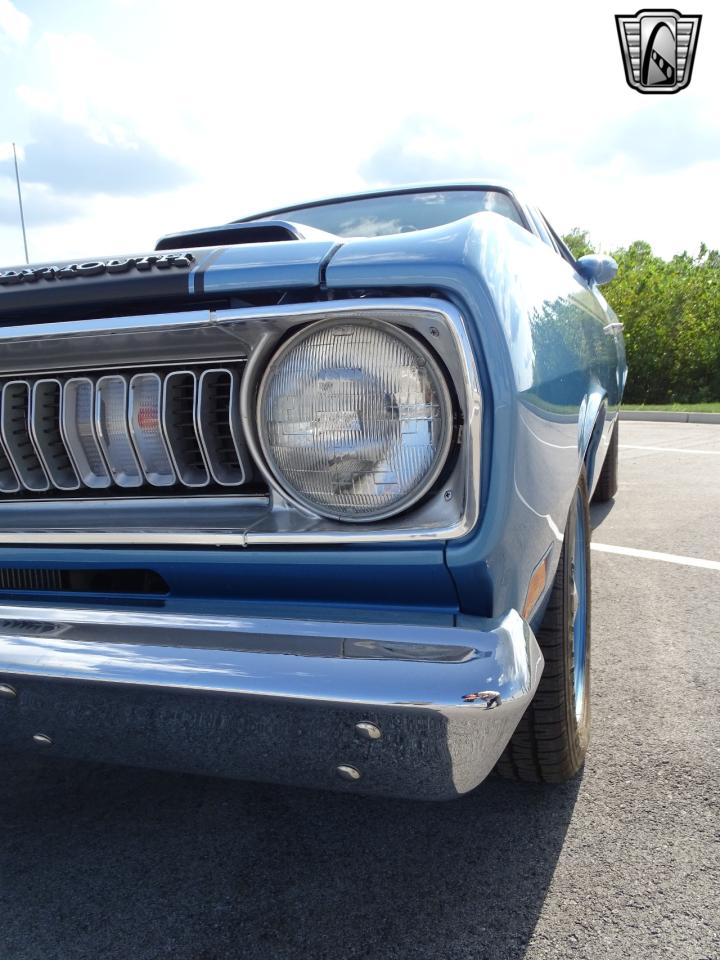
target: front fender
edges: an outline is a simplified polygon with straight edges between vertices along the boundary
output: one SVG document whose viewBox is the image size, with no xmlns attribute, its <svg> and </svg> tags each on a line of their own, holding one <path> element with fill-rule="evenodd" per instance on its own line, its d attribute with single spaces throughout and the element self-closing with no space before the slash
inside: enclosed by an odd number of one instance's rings
<svg viewBox="0 0 720 960">
<path fill-rule="evenodd" d="M 500 215 L 485 212 L 455 223 L 418 233 L 349 241 L 335 253 L 326 270 L 326 283 L 330 289 L 417 288 L 434 291 L 452 301 L 466 317 L 481 374 L 485 412 L 484 420 L 482 512 L 477 528 L 464 540 L 447 543 L 446 560 L 457 586 L 462 610 L 492 617 L 508 607 L 522 608 L 531 572 L 549 549 L 551 570 L 557 562 L 568 510 L 587 448 L 586 430 L 595 422 L 609 376 L 617 376 L 617 366 L 607 352 L 608 338 L 603 334 L 604 316 L 597 301 L 580 276 L 557 254 L 528 231 Z"/>
</svg>

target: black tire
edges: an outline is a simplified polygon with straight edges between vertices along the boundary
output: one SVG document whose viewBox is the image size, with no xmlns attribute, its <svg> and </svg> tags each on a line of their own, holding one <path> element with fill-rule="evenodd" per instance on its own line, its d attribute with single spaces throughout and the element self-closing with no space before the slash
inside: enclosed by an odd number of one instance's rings
<svg viewBox="0 0 720 960">
<path fill-rule="evenodd" d="M 593 496 L 593 502 L 602 503 L 609 501 L 616 495 L 618 488 L 619 433 L 619 423 L 616 418 L 609 446 Z"/>
<path fill-rule="evenodd" d="M 586 479 L 583 474 L 574 498 L 565 532 L 564 542 L 550 599 L 537 638 L 545 659 L 545 666 L 536 694 L 497 765 L 497 773 L 509 779 L 533 782 L 563 782 L 575 775 L 582 767 L 588 747 L 590 728 L 590 665 L 591 656 L 590 609 L 590 525 Z M 585 603 L 578 608 L 583 610 L 585 625 L 584 690 L 580 715 L 576 716 L 574 670 L 575 650 L 573 627 L 573 586 L 572 571 L 578 517 L 584 526 L 585 582 Z"/>
</svg>

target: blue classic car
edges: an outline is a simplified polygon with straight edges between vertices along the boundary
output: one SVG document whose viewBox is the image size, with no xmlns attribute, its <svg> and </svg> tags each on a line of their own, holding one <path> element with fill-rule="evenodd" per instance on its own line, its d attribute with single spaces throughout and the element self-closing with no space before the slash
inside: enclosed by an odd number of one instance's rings
<svg viewBox="0 0 720 960">
<path fill-rule="evenodd" d="M 161 239 L 154 252 L 0 270 L 0 748 L 407 798 L 447 799 L 469 792 L 493 770 L 523 780 L 562 781 L 580 770 L 587 748 L 590 719 L 590 497 L 607 501 L 617 490 L 618 412 L 626 374 L 622 327 L 597 288 L 617 269 L 607 256 L 573 257 L 539 210 L 501 184 L 483 182 L 401 188 L 295 206 Z"/>
</svg>

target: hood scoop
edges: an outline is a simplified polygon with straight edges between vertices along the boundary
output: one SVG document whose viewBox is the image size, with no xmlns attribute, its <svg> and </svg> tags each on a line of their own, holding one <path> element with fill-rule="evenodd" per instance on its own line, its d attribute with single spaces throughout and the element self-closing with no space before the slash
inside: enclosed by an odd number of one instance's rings
<svg viewBox="0 0 720 960">
<path fill-rule="evenodd" d="M 338 237 L 278 219 L 200 229 L 162 237 L 152 254 L 106 257 L 16 266 L 0 271 L 0 324 L 60 319 L 70 321 L 112 316 L 137 315 L 190 309 L 238 297 L 258 305 L 276 302 L 290 288 L 312 289 L 320 285 L 323 265 L 338 245 Z"/>
<path fill-rule="evenodd" d="M 269 242 L 299 240 L 304 238 L 295 225 L 285 221 L 275 220 L 250 223 L 232 223 L 225 225 L 198 229 L 190 231 L 166 235 L 159 240 L 155 249 L 159 251 L 186 248 L 220 247 Z"/>
</svg>

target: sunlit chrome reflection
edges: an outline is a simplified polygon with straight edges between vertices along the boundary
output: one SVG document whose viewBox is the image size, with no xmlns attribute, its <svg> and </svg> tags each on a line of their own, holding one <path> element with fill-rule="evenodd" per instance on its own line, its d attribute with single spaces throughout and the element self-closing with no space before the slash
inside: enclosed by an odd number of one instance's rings
<svg viewBox="0 0 720 960">
<path fill-rule="evenodd" d="M 127 383 L 124 377 L 119 375 L 110 375 L 99 379 L 96 386 L 95 419 L 99 441 L 115 482 L 121 487 L 135 487 L 143 485 L 143 477 L 130 438 L 127 420 Z"/>
<path fill-rule="evenodd" d="M 165 443 L 161 429 L 161 404 L 162 384 L 159 376 L 154 373 L 142 373 L 134 376 L 130 382 L 128 409 L 129 424 L 136 451 L 146 477 L 150 483 L 156 486 L 167 486 L 175 483 L 176 478 Z"/>
</svg>

